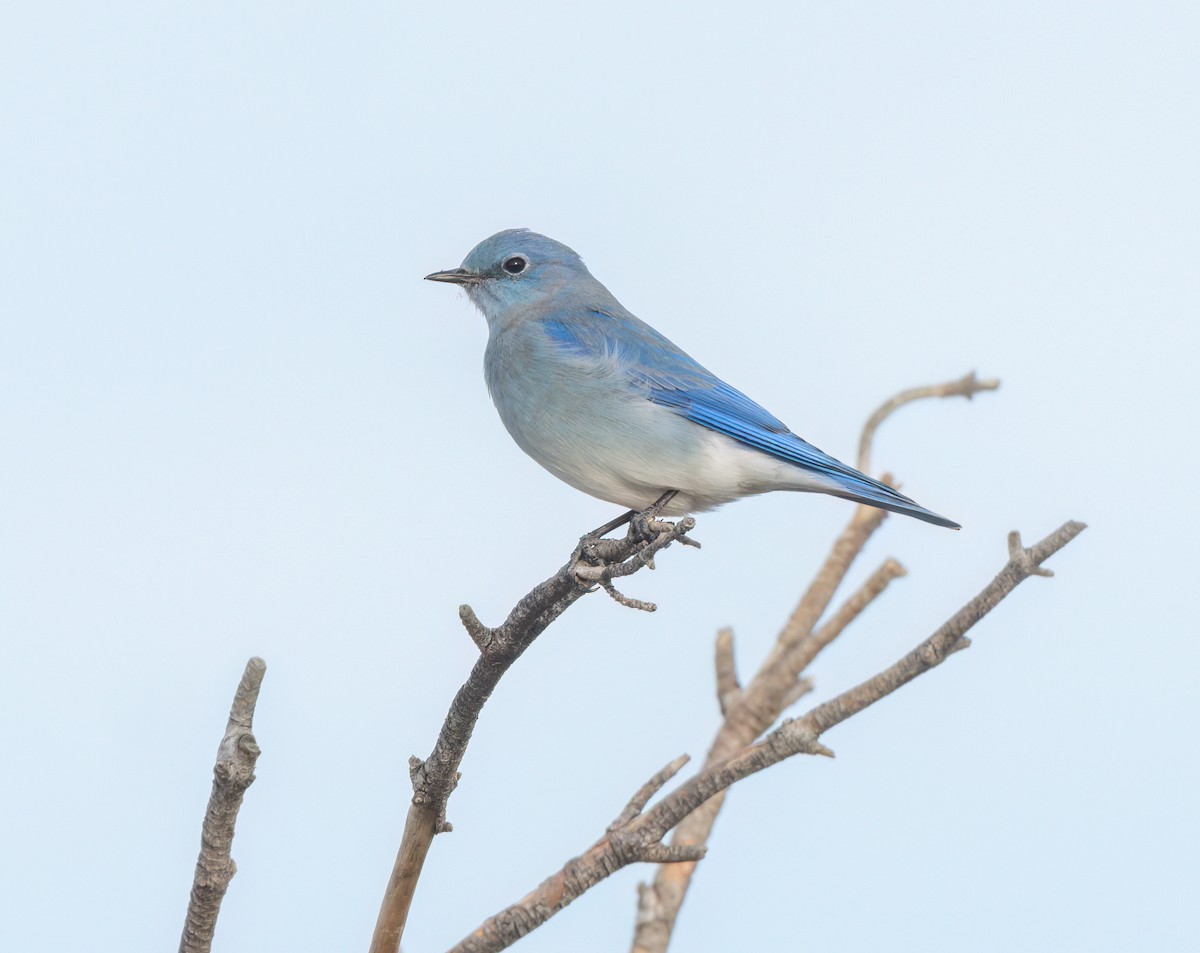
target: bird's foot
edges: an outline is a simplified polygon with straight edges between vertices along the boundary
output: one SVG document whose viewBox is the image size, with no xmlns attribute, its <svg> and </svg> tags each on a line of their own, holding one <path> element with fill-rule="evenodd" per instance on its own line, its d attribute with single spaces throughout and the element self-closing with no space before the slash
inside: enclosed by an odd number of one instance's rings
<svg viewBox="0 0 1200 953">
<path fill-rule="evenodd" d="M 675 541 L 698 548 L 700 544 L 686 535 L 696 524 L 690 516 L 675 522 L 659 519 L 660 512 L 674 496 L 676 491 L 670 491 L 645 510 L 627 515 L 621 522 L 629 522 L 629 529 L 622 539 L 609 539 L 592 532 L 581 538 L 572 556 L 571 565 L 574 576 L 582 584 L 602 588 L 616 601 L 628 607 L 654 612 L 654 604 L 625 596 L 613 587 L 613 579 L 632 574 L 644 566 L 654 570 L 654 556 Z M 601 530 L 606 532 L 616 526 L 607 523 Z"/>
<path fill-rule="evenodd" d="M 636 514 L 631 518 L 626 538 L 640 546 L 651 544 L 660 534 L 670 532 L 676 524 L 659 518 L 647 510 Z"/>
<path fill-rule="evenodd" d="M 692 545 L 699 549 L 699 544 L 686 536 L 686 529 L 676 534 L 675 529 L 684 521 L 676 523 L 659 518 L 662 512 L 678 493 L 675 489 L 666 492 L 648 508 L 630 515 L 627 539 L 640 546 L 652 545 L 664 534 L 674 534 L 671 541 L 677 539 L 686 545 Z M 694 526 L 694 520 L 687 520 Z M 654 568 L 651 561 L 649 567 Z"/>
</svg>

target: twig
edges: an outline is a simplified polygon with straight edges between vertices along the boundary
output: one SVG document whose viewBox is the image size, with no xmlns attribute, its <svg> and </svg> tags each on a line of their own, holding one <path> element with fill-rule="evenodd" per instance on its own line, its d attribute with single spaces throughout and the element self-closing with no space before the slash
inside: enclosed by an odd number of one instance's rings
<svg viewBox="0 0 1200 953">
<path fill-rule="evenodd" d="M 800 673 L 805 670 L 815 657 L 846 629 L 871 603 L 883 593 L 891 581 L 906 575 L 904 567 L 894 559 L 888 558 L 833 615 L 827 622 L 816 629 L 792 648 L 786 659 L 787 669 Z"/>
<path fill-rule="evenodd" d="M 397 953 L 417 882 L 434 835 L 452 830 L 446 819 L 447 802 L 459 778 L 458 771 L 480 712 L 504 673 L 551 623 L 598 582 L 615 593 L 611 581 L 652 564 L 654 555 L 675 542 L 698 545 L 686 536 L 696 523 L 689 517 L 674 523 L 653 519 L 653 508 L 632 519 L 629 532 L 621 540 L 585 536 L 561 569 L 521 599 L 502 625 L 492 629 L 482 624 L 469 606 L 460 607 L 460 620 L 481 653 L 468 678 L 454 698 L 429 758 L 409 760 L 413 794 L 395 864 L 387 885 L 370 947 L 371 953 Z M 625 604 L 636 604 L 638 600 L 625 600 Z"/>
<path fill-rule="evenodd" d="M 815 686 L 813 680 L 807 677 L 797 678 L 795 683 L 784 696 L 781 702 L 781 711 L 788 709 L 803 697 L 812 692 Z"/>
<path fill-rule="evenodd" d="M 1086 527 L 1081 523 L 1070 521 L 1028 550 L 1017 542 L 1002 570 L 983 590 L 908 654 L 869 680 L 810 710 L 801 718 L 784 722 L 759 742 L 743 748 L 724 761 L 701 771 L 644 813 L 639 810 L 628 822 L 609 832 L 583 854 L 568 863 L 521 900 L 492 917 L 452 948 L 450 953 L 492 953 L 502 950 L 553 916 L 590 888 L 621 868 L 639 860 L 679 862 L 694 866 L 704 845 L 674 845 L 667 851 L 657 851 L 665 834 L 736 782 L 797 754 L 833 755 L 819 740 L 824 733 L 937 665 L 966 645 L 965 633 L 1030 575 L 1041 575 L 1040 564 L 1066 545 Z M 642 890 L 651 895 L 646 907 L 661 901 L 653 891 Z"/>
<path fill-rule="evenodd" d="M 1019 534 L 1015 532 L 1009 534 L 1009 560 L 989 585 L 957 612 L 928 639 L 888 669 L 864 683 L 818 706 L 804 717 L 808 727 L 819 735 L 894 691 L 965 646 L 965 633 L 994 608 L 1023 581 L 1031 576 L 1044 576 L 1048 571 L 1040 568 L 1043 562 L 1063 548 L 1086 528 L 1086 523 L 1069 521 L 1029 549 L 1021 547 Z"/>
<path fill-rule="evenodd" d="M 252 731 L 253 716 L 266 666 L 262 658 L 252 657 L 247 663 L 232 704 L 225 733 L 219 747 L 213 771 L 214 780 L 202 827 L 202 840 L 179 949 L 181 953 L 206 953 L 210 950 L 221 902 L 237 868 L 230 854 L 236 820 L 246 790 L 255 780 L 254 769 L 260 751 Z"/>
<path fill-rule="evenodd" d="M 669 763 L 645 783 L 631 798 L 621 813 L 607 828 L 609 832 L 625 827 L 642 812 L 654 795 L 690 761 L 689 755 L 684 754 Z"/>
<path fill-rule="evenodd" d="M 941 384 L 913 388 L 900 392 L 885 402 L 871 414 L 863 429 L 860 439 L 857 462 L 857 468 L 864 473 L 869 473 L 870 457 L 874 436 L 879 426 L 893 413 L 905 404 L 918 400 L 935 397 L 942 398 L 960 396 L 971 400 L 976 393 L 998 389 L 1001 382 L 997 379 L 979 380 L 973 371 L 959 379 Z"/>
<path fill-rule="evenodd" d="M 737 672 L 734 651 L 734 639 L 732 627 L 725 627 L 718 631 L 715 646 L 715 667 L 717 696 L 720 710 L 723 716 L 740 697 L 741 687 Z"/>
</svg>

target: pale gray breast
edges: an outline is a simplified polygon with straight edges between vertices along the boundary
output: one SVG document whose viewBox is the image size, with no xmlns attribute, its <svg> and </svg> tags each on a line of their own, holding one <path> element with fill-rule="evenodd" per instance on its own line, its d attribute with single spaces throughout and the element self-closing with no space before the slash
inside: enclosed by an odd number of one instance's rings
<svg viewBox="0 0 1200 953">
<path fill-rule="evenodd" d="M 646 401 L 630 390 L 623 371 L 612 360 L 586 358 L 555 345 L 533 321 L 492 329 L 485 353 L 485 375 L 489 391 L 506 428 L 527 453 L 546 464 L 546 458 L 570 454 L 607 452 L 630 440 L 629 418 L 638 415 Z"/>
</svg>

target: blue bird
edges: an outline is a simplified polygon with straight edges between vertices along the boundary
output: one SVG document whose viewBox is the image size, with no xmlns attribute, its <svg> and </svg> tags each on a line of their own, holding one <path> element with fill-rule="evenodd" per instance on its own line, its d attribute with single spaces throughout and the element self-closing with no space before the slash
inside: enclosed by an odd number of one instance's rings
<svg viewBox="0 0 1200 953">
<path fill-rule="evenodd" d="M 427 274 L 427 280 L 459 284 L 486 318 L 490 329 L 484 365 L 489 392 L 510 435 L 527 454 L 560 479 L 591 495 L 640 512 L 675 491 L 660 511 L 667 517 L 708 510 L 741 497 L 777 490 L 826 493 L 955 529 L 958 525 L 808 444 L 755 402 L 707 370 L 664 336 L 629 312 L 587 269 L 577 253 L 557 241 L 525 229 L 502 230 L 474 247 L 459 268 Z"/>
</svg>

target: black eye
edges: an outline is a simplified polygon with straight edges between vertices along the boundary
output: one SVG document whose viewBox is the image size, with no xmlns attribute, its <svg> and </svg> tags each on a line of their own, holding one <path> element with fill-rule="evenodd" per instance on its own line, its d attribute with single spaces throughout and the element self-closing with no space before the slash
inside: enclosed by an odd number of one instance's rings
<svg viewBox="0 0 1200 953">
<path fill-rule="evenodd" d="M 502 268 L 508 273 L 514 275 L 520 274 L 526 269 L 528 262 L 525 258 L 518 256 L 513 256 L 503 261 Z"/>
</svg>

